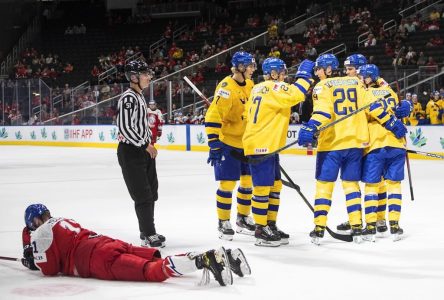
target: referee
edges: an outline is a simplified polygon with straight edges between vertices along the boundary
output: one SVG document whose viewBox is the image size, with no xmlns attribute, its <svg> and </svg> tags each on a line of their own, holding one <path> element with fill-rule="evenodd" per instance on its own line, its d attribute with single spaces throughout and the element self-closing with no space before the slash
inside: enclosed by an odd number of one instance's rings
<svg viewBox="0 0 444 300">
<path fill-rule="evenodd" d="M 131 197 L 134 201 L 135 205 L 135 209 L 139 225 L 141 242 L 142 246 L 151 247 L 164 247 L 165 237 L 156 233 L 154 222 L 154 210 L 155 202 L 158 198 L 158 181 L 155 160 L 158 151 L 150 144 L 151 134 L 148 121 L 147 112 L 147 106 L 142 91 L 149 86 L 149 83 L 153 76 L 153 72 L 149 68 L 146 62 L 138 60 L 139 61 L 130 61 L 125 67 L 125 75 L 131 86 L 121 96 L 118 102 L 118 108 L 117 123 L 119 134 L 118 136 L 119 142 L 117 153 L 119 165 L 121 166 L 123 177 Z"/>
</svg>

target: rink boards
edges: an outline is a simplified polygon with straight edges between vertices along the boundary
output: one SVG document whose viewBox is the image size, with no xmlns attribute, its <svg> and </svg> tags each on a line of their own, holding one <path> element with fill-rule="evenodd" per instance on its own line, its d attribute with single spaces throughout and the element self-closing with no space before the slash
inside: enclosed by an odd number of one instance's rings
<svg viewBox="0 0 444 300">
<path fill-rule="evenodd" d="M 0 145 L 24 145 L 47 146 L 88 147 L 109 148 L 113 148 L 117 146 L 117 127 L 113 125 L 76 125 L 71 126 L 6 126 L 0 127 Z M 171 150 L 194 151 L 208 151 L 207 140 L 204 125 L 164 125 L 162 137 L 157 143 L 158 148 Z M 439 154 L 444 155 L 444 126 L 418 126 L 416 127 L 408 127 L 407 144 L 408 149 Z M 283 152 L 285 154 L 292 154 L 311 155 L 317 153 L 306 148 L 296 145 Z M 296 140 L 300 125 L 290 125 L 287 134 L 287 144 Z M 410 154 L 409 157 L 416 158 L 427 159 L 428 157 L 420 155 Z"/>
</svg>

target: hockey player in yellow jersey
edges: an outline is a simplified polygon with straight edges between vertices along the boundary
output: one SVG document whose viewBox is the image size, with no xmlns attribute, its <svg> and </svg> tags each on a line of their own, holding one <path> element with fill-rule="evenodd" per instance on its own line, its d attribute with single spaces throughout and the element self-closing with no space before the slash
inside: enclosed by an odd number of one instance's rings
<svg viewBox="0 0 444 300">
<path fill-rule="evenodd" d="M 402 195 L 401 190 L 401 182 L 404 178 L 404 166 L 406 157 L 405 142 L 405 135 L 407 131 L 401 120 L 396 117 L 399 113 L 397 103 L 398 102 L 397 95 L 388 87 L 378 87 L 376 82 L 379 77 L 379 69 L 374 65 L 368 64 L 360 67 L 358 71 L 360 80 L 364 83 L 367 89 L 365 100 L 365 105 L 389 94 L 389 97 L 385 100 L 377 102 L 370 106 L 368 113 L 368 123 L 370 140 L 367 148 L 365 148 L 364 154 L 362 174 L 362 180 L 365 184 L 365 213 L 366 227 L 362 232 L 364 239 L 371 241 L 375 241 L 376 229 L 376 223 L 378 219 L 379 206 L 378 199 L 378 191 L 381 175 L 387 184 L 388 203 L 390 231 L 394 240 L 398 240 L 404 231 L 399 227 L 399 222 L 401 210 Z"/>
<path fill-rule="evenodd" d="M 340 169 L 342 183 L 346 198 L 346 205 L 353 235 L 356 242 L 360 242 L 362 229 L 361 210 L 361 195 L 358 181 L 360 180 L 363 149 L 367 146 L 369 137 L 366 118 L 364 113 L 358 113 L 330 128 L 320 132 L 318 140 L 316 166 L 316 190 L 314 208 L 314 218 L 315 228 L 310 234 L 313 243 L 318 244 L 324 235 L 327 219 L 327 215 L 331 206 L 331 202 L 334 185 Z M 326 78 L 338 68 L 339 64 L 337 58 L 331 54 L 324 54 L 317 58 L 315 66 L 315 74 L 320 78 L 324 78 L 313 88 L 313 114 L 309 121 L 301 127 L 298 137 L 298 145 L 305 145 L 313 142 L 316 131 L 321 127 L 355 111 L 361 105 L 364 89 L 358 78 L 349 76 Z"/>
<path fill-rule="evenodd" d="M 384 180 L 381 180 L 378 187 L 378 219 L 376 223 L 377 225 L 377 231 L 382 234 L 388 230 L 385 219 L 386 212 L 387 194 L 387 188 Z M 367 59 L 361 54 L 353 54 L 348 56 L 344 62 L 344 67 L 346 71 L 346 76 L 357 77 L 358 75 L 358 68 L 366 64 L 367 64 Z M 406 100 L 403 100 L 397 108 L 396 113 L 401 118 L 407 116 L 412 108 L 412 106 L 408 95 L 406 95 Z M 379 76 L 373 84 L 382 88 L 385 88 L 389 90 L 393 93 L 390 87 L 384 79 Z M 349 220 L 337 226 L 337 229 L 341 231 L 350 231 L 350 225 Z"/>
<path fill-rule="evenodd" d="M 215 178 L 219 183 L 219 187 L 216 193 L 218 220 L 219 218 L 218 228 L 219 238 L 228 240 L 232 240 L 234 235 L 230 220 L 231 215 L 232 193 L 236 186 L 236 182 L 240 180 L 237 192 L 237 232 L 249 235 L 254 235 L 254 222 L 250 216 L 251 208 L 252 184 L 249 166 L 233 158 L 229 152 L 233 150 L 243 153 L 242 138 L 246 127 L 245 112 L 245 106 L 250 95 L 251 90 L 254 84 L 251 78 L 256 68 L 256 64 L 252 55 L 246 52 L 241 51 L 235 53 L 232 58 L 232 75 L 224 78 L 216 88 L 213 101 L 209 107 L 205 117 L 205 128 L 208 139 L 208 144 L 210 148 L 208 161 L 214 168 Z"/>
<path fill-rule="evenodd" d="M 412 98 L 413 109 L 411 113 L 408 118 L 408 121 L 407 125 L 415 126 L 424 124 L 425 118 L 425 112 L 422 107 L 421 103 L 418 102 L 418 99 L 417 94 L 412 94 Z"/>
<path fill-rule="evenodd" d="M 444 109 L 443 100 L 440 99 L 440 95 L 439 91 L 436 91 L 431 93 L 431 98 L 427 104 L 426 109 L 426 114 L 430 124 L 433 125 L 438 125 L 443 124 L 442 120 L 443 112 L 444 114 Z"/>
<path fill-rule="evenodd" d="M 277 58 L 267 58 L 262 65 L 265 81 L 254 86 L 248 102 L 247 111 L 247 124 L 243 139 L 245 155 L 259 157 L 273 152 L 285 145 L 291 112 L 291 107 L 303 101 L 312 81 L 313 62 L 308 60 L 302 62 L 296 74 L 297 80 L 293 85 L 284 82 L 287 72 L 285 63 Z M 288 244 L 289 235 L 277 228 L 276 223 L 280 202 L 280 192 L 282 188 L 278 153 L 256 164 L 250 165 L 253 183 L 252 211 L 256 227 L 255 233 L 256 241 L 255 245 L 276 247 L 282 244 Z"/>
</svg>

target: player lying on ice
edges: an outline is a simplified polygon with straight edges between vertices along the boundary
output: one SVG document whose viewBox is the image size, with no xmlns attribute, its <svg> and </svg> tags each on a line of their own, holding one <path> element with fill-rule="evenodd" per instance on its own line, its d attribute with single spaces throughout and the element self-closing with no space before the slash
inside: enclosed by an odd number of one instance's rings
<svg viewBox="0 0 444 300">
<path fill-rule="evenodd" d="M 251 270 L 245 257 L 240 249 L 226 249 L 210 250 L 203 253 L 189 253 L 161 258 L 160 252 L 154 248 L 137 247 L 122 241 L 98 234 L 82 227 L 77 223 L 70 219 L 52 217 L 47 207 L 42 204 L 32 204 L 26 208 L 24 219 L 26 224 L 22 234 L 24 251 L 22 261 L 23 265 L 32 270 L 39 270 L 46 276 L 56 275 L 60 273 L 64 275 L 111 280 L 144 281 L 160 282 L 172 277 L 177 277 L 203 269 L 201 285 L 207 285 L 210 280 L 210 271 L 221 286 L 225 286 L 233 283 L 232 271 L 240 277 L 251 274 Z"/>
</svg>

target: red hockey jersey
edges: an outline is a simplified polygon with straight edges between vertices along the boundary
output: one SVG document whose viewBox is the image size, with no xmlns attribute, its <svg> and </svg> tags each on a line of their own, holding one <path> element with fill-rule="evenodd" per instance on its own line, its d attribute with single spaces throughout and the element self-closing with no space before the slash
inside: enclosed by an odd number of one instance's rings
<svg viewBox="0 0 444 300">
<path fill-rule="evenodd" d="M 158 138 L 160 138 L 162 134 L 162 127 L 164 123 L 163 117 L 161 111 L 158 109 L 154 110 L 154 111 L 149 108 L 148 109 L 148 121 L 152 136 L 151 140 L 151 144 L 154 145 Z"/>
<path fill-rule="evenodd" d="M 76 257 L 76 251 L 81 241 L 92 238 L 97 237 L 97 234 L 87 229 L 82 228 L 79 224 L 72 220 L 63 218 L 52 218 L 31 233 L 30 243 L 33 247 L 34 261 L 36 265 L 44 275 L 54 275 L 61 273 L 68 275 L 79 275 L 75 266 L 80 267 L 89 266 L 90 255 L 96 243 L 86 243 L 89 249 L 82 249 L 82 254 L 86 254 L 80 258 Z M 29 242 L 29 236 L 27 236 L 28 228 L 23 229 L 23 244 Z"/>
</svg>

